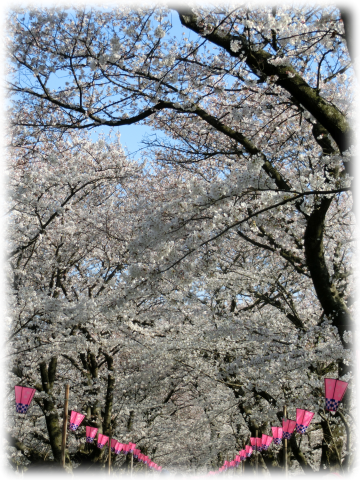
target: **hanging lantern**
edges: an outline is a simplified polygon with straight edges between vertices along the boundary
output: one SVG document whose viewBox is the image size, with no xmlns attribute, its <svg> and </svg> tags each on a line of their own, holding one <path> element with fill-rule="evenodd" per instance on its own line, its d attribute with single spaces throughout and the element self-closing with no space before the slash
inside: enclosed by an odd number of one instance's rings
<svg viewBox="0 0 360 480">
<path fill-rule="evenodd" d="M 129 442 L 129 444 L 128 444 L 130 447 L 129 451 L 132 452 L 133 452 L 136 446 L 136 444 Z"/>
<path fill-rule="evenodd" d="M 251 446 L 247 445 L 246 445 L 245 449 L 246 455 L 246 457 L 250 457 L 251 455 L 253 450 Z"/>
<path fill-rule="evenodd" d="M 339 405 L 345 393 L 349 383 L 342 381 L 334 379 L 326 378 L 324 379 L 325 387 L 325 406 L 326 410 L 332 412 L 336 412 Z"/>
<path fill-rule="evenodd" d="M 128 455 L 126 454 L 129 453 L 130 449 L 130 446 L 127 444 L 123 444 L 122 452 L 124 455 Z"/>
<path fill-rule="evenodd" d="M 283 431 L 282 427 L 270 427 L 272 428 L 273 438 L 274 444 L 279 445 L 280 445 L 283 437 Z"/>
<path fill-rule="evenodd" d="M 123 445 L 121 443 L 117 442 L 115 446 L 115 453 L 116 455 L 120 454 Z"/>
<path fill-rule="evenodd" d="M 137 459 L 140 453 L 141 453 L 139 449 L 134 449 L 133 452 L 134 458 Z"/>
<path fill-rule="evenodd" d="M 243 461 L 245 460 L 247 456 L 246 449 L 242 449 L 239 453 L 240 457 L 240 460 Z M 250 453 L 249 457 L 251 455 Z M 251 448 L 250 446 L 249 448 Z"/>
<path fill-rule="evenodd" d="M 108 443 L 109 439 L 109 437 L 101 434 L 99 434 L 98 437 L 97 447 L 101 449 Z"/>
<path fill-rule="evenodd" d="M 305 433 L 314 415 L 314 412 L 303 410 L 305 409 L 298 409 L 297 407 L 296 412 L 296 431 L 299 433 Z"/>
<path fill-rule="evenodd" d="M 93 443 L 93 442 L 98 430 L 98 428 L 87 426 L 86 427 L 86 442 L 89 443 Z"/>
<path fill-rule="evenodd" d="M 261 448 L 266 451 L 270 445 L 273 440 L 273 437 L 263 434 L 261 440 L 262 443 Z"/>
<path fill-rule="evenodd" d="M 287 419 L 283 419 L 283 438 L 286 439 L 290 439 L 291 436 L 294 430 L 296 425 L 296 421 L 294 420 Z"/>
<path fill-rule="evenodd" d="M 235 460 L 235 461 L 238 465 L 241 461 L 242 460 L 240 455 L 236 455 Z"/>
<path fill-rule="evenodd" d="M 115 453 L 115 448 L 118 443 L 119 443 L 116 439 L 112 438 L 111 441 L 111 452 L 114 453 Z"/>
<path fill-rule="evenodd" d="M 230 462 L 230 468 L 235 468 L 236 464 L 237 463 L 233 460 L 231 461 Z"/>
<path fill-rule="evenodd" d="M 85 415 L 75 411 L 71 411 L 69 427 L 70 430 L 75 431 L 76 431 L 85 417 Z"/>
<path fill-rule="evenodd" d="M 26 414 L 31 403 L 33 397 L 35 393 L 36 389 L 28 387 L 19 386 L 15 386 L 15 392 L 16 412 L 19 413 Z"/>
<path fill-rule="evenodd" d="M 250 440 L 252 446 L 255 447 L 255 451 L 261 451 L 261 438 L 259 437 L 251 437 Z"/>
</svg>

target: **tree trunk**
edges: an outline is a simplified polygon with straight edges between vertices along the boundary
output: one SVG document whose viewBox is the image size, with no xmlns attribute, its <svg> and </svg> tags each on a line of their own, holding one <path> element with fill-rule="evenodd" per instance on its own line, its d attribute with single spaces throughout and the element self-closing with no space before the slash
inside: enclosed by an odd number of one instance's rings
<svg viewBox="0 0 360 480">
<path fill-rule="evenodd" d="M 55 403 L 51 396 L 57 367 L 57 357 L 51 358 L 48 368 L 45 362 L 40 363 L 40 369 L 42 385 L 43 390 L 49 397 L 43 400 L 43 410 L 45 415 L 45 419 L 51 447 L 55 462 L 61 463 L 62 430 L 59 423 L 59 419 Z M 67 465 L 70 465 L 70 458 L 67 450 L 65 453 L 65 461 Z"/>
</svg>

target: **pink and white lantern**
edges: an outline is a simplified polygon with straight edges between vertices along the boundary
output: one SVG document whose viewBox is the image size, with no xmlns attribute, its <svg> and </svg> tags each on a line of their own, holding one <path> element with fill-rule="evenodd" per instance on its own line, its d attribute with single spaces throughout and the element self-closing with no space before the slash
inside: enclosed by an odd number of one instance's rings
<svg viewBox="0 0 360 480">
<path fill-rule="evenodd" d="M 19 413 L 26 414 L 30 406 L 31 402 L 36 390 L 34 388 L 19 386 L 15 386 L 15 392 L 16 412 Z"/>
<path fill-rule="evenodd" d="M 298 409 L 297 407 L 296 412 L 296 431 L 301 434 L 305 433 L 314 415 L 314 412 L 303 410 L 305 409 Z"/>
<path fill-rule="evenodd" d="M 261 440 L 262 444 L 261 446 L 262 450 L 266 451 L 269 447 L 273 440 L 273 437 L 263 434 Z"/>
<path fill-rule="evenodd" d="M 129 442 L 130 450 L 129 450 L 132 454 L 136 446 L 136 444 Z"/>
<path fill-rule="evenodd" d="M 118 441 L 115 445 L 115 453 L 116 455 L 120 454 L 123 445 L 119 442 Z"/>
<path fill-rule="evenodd" d="M 101 449 L 108 443 L 109 439 L 109 437 L 102 434 L 99 434 L 98 437 L 97 447 Z"/>
<path fill-rule="evenodd" d="M 291 436 L 294 430 L 296 425 L 296 421 L 295 420 L 283 419 L 283 428 L 282 426 L 283 432 L 283 438 L 286 439 L 290 439 Z"/>
<path fill-rule="evenodd" d="M 251 455 L 253 450 L 251 446 L 247 445 L 246 445 L 245 449 L 246 455 L 246 457 L 250 457 Z"/>
<path fill-rule="evenodd" d="M 131 449 L 131 445 L 130 443 L 128 444 L 124 444 L 123 452 L 126 456 L 127 453 L 130 453 Z"/>
<path fill-rule="evenodd" d="M 253 446 L 255 451 L 261 451 L 261 438 L 259 437 L 251 437 L 250 440 L 251 445 Z"/>
<path fill-rule="evenodd" d="M 342 381 L 338 380 L 329 378 L 324 378 L 325 388 L 325 410 L 332 412 L 336 412 L 339 405 L 343 398 L 349 383 Z"/>
<path fill-rule="evenodd" d="M 279 445 L 280 445 L 283 437 L 283 431 L 282 427 L 270 427 L 272 428 L 273 438 L 274 444 Z"/>
<path fill-rule="evenodd" d="M 78 430 L 77 429 L 80 425 L 85 417 L 85 415 L 75 411 L 71 411 L 69 427 L 70 430 L 74 431 Z"/>
<path fill-rule="evenodd" d="M 87 426 L 86 427 L 86 442 L 89 443 L 93 443 L 94 440 L 98 431 L 98 428 Z"/>
</svg>

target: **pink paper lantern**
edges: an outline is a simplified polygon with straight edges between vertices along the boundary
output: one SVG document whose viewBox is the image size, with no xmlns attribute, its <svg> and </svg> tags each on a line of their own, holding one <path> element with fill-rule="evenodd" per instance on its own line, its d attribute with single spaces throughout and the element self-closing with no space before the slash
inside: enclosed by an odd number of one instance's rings
<svg viewBox="0 0 360 480">
<path fill-rule="evenodd" d="M 118 443 L 119 443 L 116 439 L 112 438 L 111 441 L 111 452 L 114 453 L 115 453 L 115 448 Z"/>
<path fill-rule="evenodd" d="M 115 446 L 115 453 L 116 455 L 120 454 L 120 453 L 122 449 L 122 444 L 118 442 L 117 442 Z"/>
<path fill-rule="evenodd" d="M 245 449 L 246 455 L 246 457 L 250 457 L 251 455 L 253 450 L 251 446 L 247 445 L 246 445 Z"/>
<path fill-rule="evenodd" d="M 136 444 L 129 442 L 128 446 L 129 445 L 130 446 L 130 450 L 128 451 L 133 452 L 136 446 Z"/>
<path fill-rule="evenodd" d="M 101 449 L 108 443 L 109 439 L 109 437 L 101 434 L 99 434 L 98 437 L 97 447 Z"/>
<path fill-rule="evenodd" d="M 303 410 L 305 409 L 298 409 L 297 407 L 296 412 L 296 431 L 299 433 L 305 433 L 314 415 L 314 412 Z"/>
<path fill-rule="evenodd" d="M 294 430 L 296 425 L 296 421 L 294 420 L 287 419 L 283 419 L 283 438 L 286 439 L 290 439 L 291 436 Z"/>
<path fill-rule="evenodd" d="M 259 437 L 251 437 L 250 440 L 251 445 L 253 446 L 255 451 L 261 451 L 261 438 Z"/>
<path fill-rule="evenodd" d="M 278 445 L 281 444 L 282 439 L 283 435 L 283 431 L 282 427 L 270 427 L 272 428 L 273 438 L 274 444 Z"/>
<path fill-rule="evenodd" d="M 331 411 L 336 412 L 339 405 L 345 393 L 349 383 L 342 381 L 334 379 L 326 378 L 324 379 L 325 387 L 325 407 L 327 411 Z"/>
<path fill-rule="evenodd" d="M 230 467 L 233 468 L 236 466 L 236 462 L 233 460 L 234 461 L 230 461 Z"/>
<path fill-rule="evenodd" d="M 266 451 L 272 442 L 273 441 L 273 437 L 263 434 L 261 440 L 262 443 L 261 448 Z"/>
<path fill-rule="evenodd" d="M 21 413 L 26 414 L 30 406 L 31 402 L 36 390 L 34 388 L 19 386 L 15 386 L 15 393 L 16 411 L 17 413 Z"/>
<path fill-rule="evenodd" d="M 75 411 L 71 411 L 69 427 L 70 430 L 75 431 L 76 431 L 85 417 L 85 415 Z"/>
<path fill-rule="evenodd" d="M 98 428 L 87 426 L 86 427 L 86 442 L 89 443 L 93 443 L 93 442 L 98 430 Z"/>
<path fill-rule="evenodd" d="M 126 455 L 127 455 L 127 452 L 128 454 L 130 450 L 130 446 L 127 444 L 123 444 L 122 453 Z"/>
</svg>

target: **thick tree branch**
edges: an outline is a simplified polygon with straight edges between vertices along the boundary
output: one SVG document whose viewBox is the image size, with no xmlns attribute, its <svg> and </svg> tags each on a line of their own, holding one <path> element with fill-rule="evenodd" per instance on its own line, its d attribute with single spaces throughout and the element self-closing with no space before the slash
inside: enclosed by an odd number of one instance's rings
<svg viewBox="0 0 360 480">
<path fill-rule="evenodd" d="M 198 18 L 189 7 L 180 7 L 175 9 L 177 10 L 182 24 L 205 38 L 209 41 L 225 49 L 230 56 L 237 57 L 241 54 L 245 55 L 245 62 L 254 74 L 267 77 L 276 75 L 279 79 L 275 82 L 287 91 L 313 115 L 316 119 L 330 134 L 333 138 L 341 152 L 346 151 L 351 145 L 351 129 L 344 115 L 335 107 L 331 105 L 317 93 L 316 88 L 312 88 L 292 66 L 286 65 L 274 65 L 268 62 L 274 57 L 271 54 L 261 49 L 255 49 L 248 41 L 245 35 L 238 35 L 220 34 L 216 28 L 211 33 L 202 35 L 201 29 L 198 25 Z M 241 43 L 241 48 L 239 52 L 232 51 L 230 45 L 232 41 L 237 41 Z"/>
<path fill-rule="evenodd" d="M 311 473 L 314 471 L 310 464 L 307 461 L 305 456 L 298 446 L 295 435 L 290 436 L 290 444 L 291 448 L 296 460 L 298 461 L 303 470 L 305 474 L 307 473 Z"/>
<path fill-rule="evenodd" d="M 323 238 L 325 226 L 325 217 L 333 198 L 322 197 L 315 203 L 314 208 L 308 219 L 304 237 L 305 254 L 307 263 L 319 301 L 326 315 L 338 329 L 343 346 L 348 348 L 342 336 L 346 330 L 351 330 L 353 325 L 350 312 L 347 306 L 340 296 L 335 284 L 331 280 L 325 258 L 325 252 L 323 242 Z"/>
</svg>

